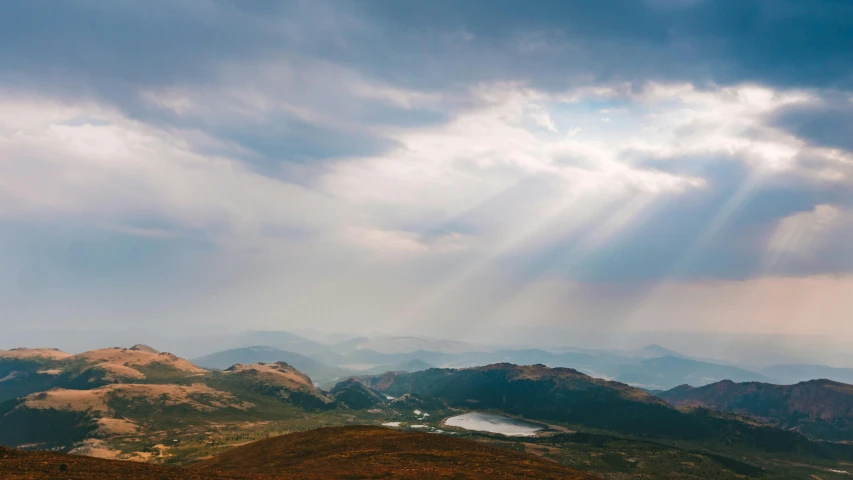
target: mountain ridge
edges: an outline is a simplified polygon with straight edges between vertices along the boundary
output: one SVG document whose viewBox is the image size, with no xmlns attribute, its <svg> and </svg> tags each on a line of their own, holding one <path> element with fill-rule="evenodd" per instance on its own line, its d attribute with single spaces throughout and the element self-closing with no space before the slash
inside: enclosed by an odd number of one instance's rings
<svg viewBox="0 0 853 480">
<path fill-rule="evenodd" d="M 817 438 L 832 440 L 853 440 L 853 386 L 826 379 L 816 379 L 789 385 L 777 385 L 759 382 L 738 383 L 727 380 L 700 387 L 682 386 L 658 395 L 677 407 L 700 406 L 728 412 L 748 415 L 783 428 L 801 431 Z"/>
</svg>

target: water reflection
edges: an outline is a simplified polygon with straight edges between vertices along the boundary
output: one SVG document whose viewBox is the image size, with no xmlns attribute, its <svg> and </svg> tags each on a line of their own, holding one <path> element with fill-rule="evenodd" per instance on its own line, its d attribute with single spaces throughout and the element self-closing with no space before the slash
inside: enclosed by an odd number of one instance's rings
<svg viewBox="0 0 853 480">
<path fill-rule="evenodd" d="M 463 428 L 469 430 L 481 431 L 501 434 L 509 436 L 534 436 L 538 432 L 543 430 L 547 427 L 544 425 L 501 415 L 477 412 L 473 412 L 451 417 L 445 420 L 445 425 L 450 426 Z"/>
</svg>

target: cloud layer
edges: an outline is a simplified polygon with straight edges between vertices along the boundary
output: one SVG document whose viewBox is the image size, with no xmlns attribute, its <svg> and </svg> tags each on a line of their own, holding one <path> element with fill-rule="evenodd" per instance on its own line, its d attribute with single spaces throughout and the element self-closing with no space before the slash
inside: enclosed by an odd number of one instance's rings
<svg viewBox="0 0 853 480">
<path fill-rule="evenodd" d="M 820 332 L 837 330 L 851 302 L 838 294 L 853 269 L 853 43 L 853 7 L 847 2 L 656 0 L 524 5 L 513 2 L 228 2 L 224 1 L 95 3 L 81 0 L 54 4 L 28 2 L 3 6 L 0 21 L 0 260 L 9 266 L 0 282 L 10 324 L 25 320 L 32 325 L 217 324 L 285 328 L 309 324 L 352 331 L 361 328 L 470 335 L 484 325 L 507 328 L 529 324 L 626 329 L 715 330 L 723 316 L 746 332 L 815 329 L 806 311 L 756 308 L 771 292 L 794 291 L 804 305 L 822 305 Z M 714 301 L 733 305 L 716 316 L 709 312 Z M 696 307 L 686 308 L 680 298 L 695 298 Z"/>
</svg>

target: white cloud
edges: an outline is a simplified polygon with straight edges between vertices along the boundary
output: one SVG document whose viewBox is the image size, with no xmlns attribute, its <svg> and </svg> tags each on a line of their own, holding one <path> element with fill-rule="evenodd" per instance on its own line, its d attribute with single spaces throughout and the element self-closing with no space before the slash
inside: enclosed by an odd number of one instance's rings
<svg viewBox="0 0 853 480">
<path fill-rule="evenodd" d="M 69 216 L 102 229 L 167 240 L 183 229 L 199 232 L 224 248 L 215 255 L 224 265 L 209 268 L 228 280 L 228 293 L 214 303 L 176 312 L 198 318 L 229 318 L 251 303 L 251 314 L 259 318 L 286 302 L 293 313 L 339 326 L 345 321 L 402 322 L 413 327 L 442 328 L 476 316 L 480 323 L 511 326 L 523 316 L 539 323 L 559 323 L 569 317 L 584 322 L 597 315 L 612 323 L 623 317 L 633 298 L 608 308 L 604 298 L 585 299 L 583 287 L 556 279 L 545 265 L 519 279 L 505 265 L 564 244 L 560 268 L 570 270 L 588 256 L 631 231 L 659 201 L 678 201 L 679 195 L 710 187 L 703 178 L 648 169 L 631 161 L 637 154 L 673 162 L 690 155 L 719 154 L 740 159 L 753 171 L 767 176 L 793 172 L 836 183 L 832 171 L 844 171 L 847 154 L 817 149 L 765 125 L 765 117 L 787 104 L 810 101 L 808 95 L 749 86 L 701 91 L 691 86 L 651 85 L 638 95 L 620 85 L 550 95 L 511 83 L 480 85 L 471 91 L 462 108 L 450 110 L 448 97 L 394 88 L 334 69 L 310 72 L 279 65 L 244 83 L 234 70 L 221 85 L 195 89 L 191 84 L 142 93 L 152 105 L 200 121 L 197 130 L 168 129 L 137 121 L 108 106 L 86 103 L 64 104 L 42 97 L 24 101 L 1 98 L 0 114 L 0 216 L 5 219 L 47 222 Z M 205 127 L 247 124 L 262 128 L 272 127 L 283 114 L 323 126 L 363 129 L 399 145 L 381 153 L 300 166 L 311 171 L 311 181 L 301 185 L 255 173 L 243 162 L 254 153 L 205 131 Z M 767 252 L 801 260 L 815 257 L 840 228 L 853 222 L 841 207 L 827 205 L 780 221 Z M 446 123 L 407 127 L 357 122 L 361 97 L 407 109 L 436 109 L 450 115 Z M 672 299 L 694 297 L 704 302 L 735 297 L 703 296 L 677 282 L 664 282 L 666 287 L 653 292 L 629 324 L 675 328 L 649 319 L 667 312 L 687 312 Z M 693 249 L 703 249 L 738 207 L 726 205 Z M 604 100 L 615 104 L 613 120 L 604 128 L 597 103 Z M 309 232 L 311 242 L 297 245 L 287 237 L 291 231 Z M 803 169 L 802 157 L 820 155 L 821 169 Z M 170 228 L 134 224 L 138 217 L 159 219 Z M 730 282 L 725 291 L 749 291 L 746 284 Z M 763 322 L 750 324 L 741 318 L 743 329 L 765 329 Z M 741 312 L 755 312 L 754 304 L 743 304 Z M 707 315 L 695 327 L 714 324 Z M 244 247 L 251 247 L 254 257 L 241 256 Z M 565 135 L 555 134 L 567 125 L 573 125 Z"/>
<path fill-rule="evenodd" d="M 813 101 L 814 97 L 806 92 L 796 91 L 779 91 L 766 87 L 745 85 L 699 91 L 692 85 L 669 85 L 652 83 L 634 98 L 648 110 L 643 130 L 651 139 L 636 139 L 635 148 L 662 158 L 709 154 L 718 154 L 737 157 L 749 163 L 752 168 L 764 173 L 771 173 L 793 168 L 798 154 L 806 148 L 805 143 L 791 135 L 767 126 L 766 122 L 769 115 L 785 106 Z"/>
<path fill-rule="evenodd" d="M 192 151 L 181 136 L 130 120 L 115 111 L 91 106 L 64 107 L 49 100 L 33 100 L 26 109 L 27 122 L 0 130 L 0 195 L 3 199 L 0 215 L 28 219 L 54 215 L 71 215 L 95 221 L 133 220 L 136 216 L 153 215 L 184 228 L 207 230 L 226 236 L 250 237 L 260 235 L 265 227 L 283 226 L 311 230 L 332 228 L 344 218 L 357 221 L 357 215 L 328 197 L 298 186 L 253 173 L 241 163 L 229 158 L 199 154 Z M 0 100 L 0 112 L 14 105 L 7 100 Z"/>
<path fill-rule="evenodd" d="M 527 116 L 544 113 L 540 101 L 543 95 L 512 85 L 487 87 L 473 93 L 486 105 L 481 108 L 462 112 L 448 123 L 433 127 L 387 133 L 402 146 L 376 157 L 350 159 L 332 166 L 320 183 L 322 190 L 377 215 L 384 213 L 399 221 L 440 221 L 453 219 L 477 208 L 489 200 L 507 192 L 520 182 L 533 178 L 547 178 L 547 182 L 554 190 L 604 197 L 611 195 L 629 195 L 636 191 L 660 192 L 681 190 L 702 184 L 699 180 L 637 169 L 619 161 L 620 147 L 593 140 L 580 140 L 539 135 L 536 129 L 526 128 Z M 578 169 L 578 162 L 557 162 L 566 157 L 578 159 L 584 167 Z M 507 217 L 504 222 L 517 228 L 516 219 Z"/>
</svg>

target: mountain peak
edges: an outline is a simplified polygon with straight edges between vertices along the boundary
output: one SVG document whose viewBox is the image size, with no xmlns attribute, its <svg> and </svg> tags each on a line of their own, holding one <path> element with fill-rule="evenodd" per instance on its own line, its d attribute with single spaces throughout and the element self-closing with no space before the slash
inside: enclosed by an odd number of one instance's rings
<svg viewBox="0 0 853 480">
<path fill-rule="evenodd" d="M 136 344 L 131 347 L 128 350 L 145 352 L 150 353 L 156 354 L 160 354 L 161 352 L 147 345 L 141 344 Z"/>
<path fill-rule="evenodd" d="M 33 358 L 43 358 L 55 360 L 64 359 L 74 355 L 59 350 L 55 348 L 26 348 L 20 347 L 7 350 L 0 350 L 0 358 L 14 358 L 18 359 Z"/>
<path fill-rule="evenodd" d="M 107 348 L 89 351 L 74 356 L 74 360 L 81 360 L 107 371 L 113 377 L 118 377 L 140 379 L 146 378 L 146 374 L 139 370 L 140 367 L 147 367 L 155 364 L 190 374 L 200 374 L 207 371 L 186 360 L 169 353 L 157 351 L 143 345 L 137 345 L 131 348 Z"/>
<path fill-rule="evenodd" d="M 259 362 L 254 364 L 236 364 L 224 371 L 230 374 L 239 374 L 252 375 L 266 378 L 274 383 L 291 388 L 308 388 L 314 391 L 314 387 L 310 378 L 306 375 L 284 362 L 268 363 Z"/>
<path fill-rule="evenodd" d="M 521 378 L 535 379 L 549 377 L 579 377 L 592 378 L 579 371 L 568 367 L 549 367 L 543 364 L 525 365 L 517 365 L 510 363 L 502 362 L 479 367 L 473 367 L 472 370 L 487 371 L 492 371 L 497 370 L 510 372 Z"/>
</svg>

